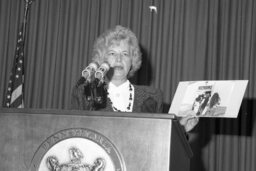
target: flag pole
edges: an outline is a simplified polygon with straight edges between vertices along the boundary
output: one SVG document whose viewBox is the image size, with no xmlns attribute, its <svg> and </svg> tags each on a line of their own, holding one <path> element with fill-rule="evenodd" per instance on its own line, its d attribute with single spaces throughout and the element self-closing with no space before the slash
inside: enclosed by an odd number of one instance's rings
<svg viewBox="0 0 256 171">
<path fill-rule="evenodd" d="M 23 40 L 25 40 L 26 31 L 26 27 L 28 15 L 30 7 L 31 3 L 32 5 L 33 0 L 24 0 L 25 2 L 25 7 L 23 19 L 23 34 L 22 34 L 23 36 Z"/>
<path fill-rule="evenodd" d="M 28 16 L 31 4 L 32 4 L 33 0 L 24 0 L 25 2 L 24 13 L 23 17 L 22 30 L 23 48 L 23 52 L 25 51 L 25 47 L 26 35 L 26 29 L 28 18 Z M 24 108 L 24 79 L 25 81 L 24 75 L 25 77 L 24 71 L 25 73 L 24 69 L 25 71 L 24 66 L 24 61 L 23 62 L 23 74 L 22 78 L 23 76 L 22 80 L 23 78 L 22 85 L 23 83 L 22 88 L 22 108 Z M 23 56 L 23 61 L 24 59 L 25 60 L 24 58 Z"/>
</svg>

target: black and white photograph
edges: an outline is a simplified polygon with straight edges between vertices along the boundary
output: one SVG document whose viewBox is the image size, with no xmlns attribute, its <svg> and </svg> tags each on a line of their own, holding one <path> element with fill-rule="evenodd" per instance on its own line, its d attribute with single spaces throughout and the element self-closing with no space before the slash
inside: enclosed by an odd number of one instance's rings
<svg viewBox="0 0 256 171">
<path fill-rule="evenodd" d="M 256 19 L 256 0 L 0 0 L 0 170 L 7 171 L 256 171 Z"/>
</svg>

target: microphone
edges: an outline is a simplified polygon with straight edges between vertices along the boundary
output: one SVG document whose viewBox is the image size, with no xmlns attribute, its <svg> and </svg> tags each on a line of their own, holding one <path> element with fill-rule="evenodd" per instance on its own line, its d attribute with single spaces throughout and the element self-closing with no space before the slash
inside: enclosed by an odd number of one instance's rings
<svg viewBox="0 0 256 171">
<path fill-rule="evenodd" d="M 99 66 L 98 63 L 94 62 L 90 63 L 82 72 L 82 77 L 85 78 L 86 81 L 90 83 L 92 79 L 93 74 L 94 74 L 98 67 Z"/>
<path fill-rule="evenodd" d="M 106 75 L 110 68 L 110 66 L 107 62 L 103 62 L 97 70 L 96 69 L 95 76 L 95 88 L 94 97 L 95 107 L 98 108 L 104 108 L 102 107 L 106 106 L 107 92 L 106 83 L 105 85 L 104 79 L 105 75 Z"/>
<path fill-rule="evenodd" d="M 108 71 L 109 71 L 110 67 L 110 66 L 107 62 L 103 62 L 100 67 L 96 70 L 95 74 L 95 78 L 101 81 L 102 83 L 104 80 L 104 78 Z"/>
</svg>

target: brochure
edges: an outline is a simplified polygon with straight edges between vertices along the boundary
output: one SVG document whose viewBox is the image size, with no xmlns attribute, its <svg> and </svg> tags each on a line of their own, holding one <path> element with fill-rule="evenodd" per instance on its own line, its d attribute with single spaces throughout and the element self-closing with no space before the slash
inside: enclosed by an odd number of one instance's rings
<svg viewBox="0 0 256 171">
<path fill-rule="evenodd" d="M 237 118 L 238 114 L 241 104 L 248 82 L 248 80 L 228 80 L 218 81 L 213 80 L 209 81 L 188 81 L 180 82 L 177 89 L 169 111 L 169 113 L 175 114 L 177 116 L 183 117 L 189 115 L 193 115 L 197 117 L 218 117 Z"/>
</svg>

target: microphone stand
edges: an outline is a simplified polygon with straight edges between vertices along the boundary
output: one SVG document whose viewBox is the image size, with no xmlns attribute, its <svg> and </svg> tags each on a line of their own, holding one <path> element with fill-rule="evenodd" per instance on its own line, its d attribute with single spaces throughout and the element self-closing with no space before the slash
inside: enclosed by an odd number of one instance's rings
<svg viewBox="0 0 256 171">
<path fill-rule="evenodd" d="M 89 103 L 89 110 L 91 111 L 98 110 L 98 109 L 106 107 L 107 95 L 106 83 L 101 80 L 97 79 L 94 79 L 93 81 L 89 83 L 84 86 L 84 93 L 86 97 L 86 99 Z"/>
</svg>

